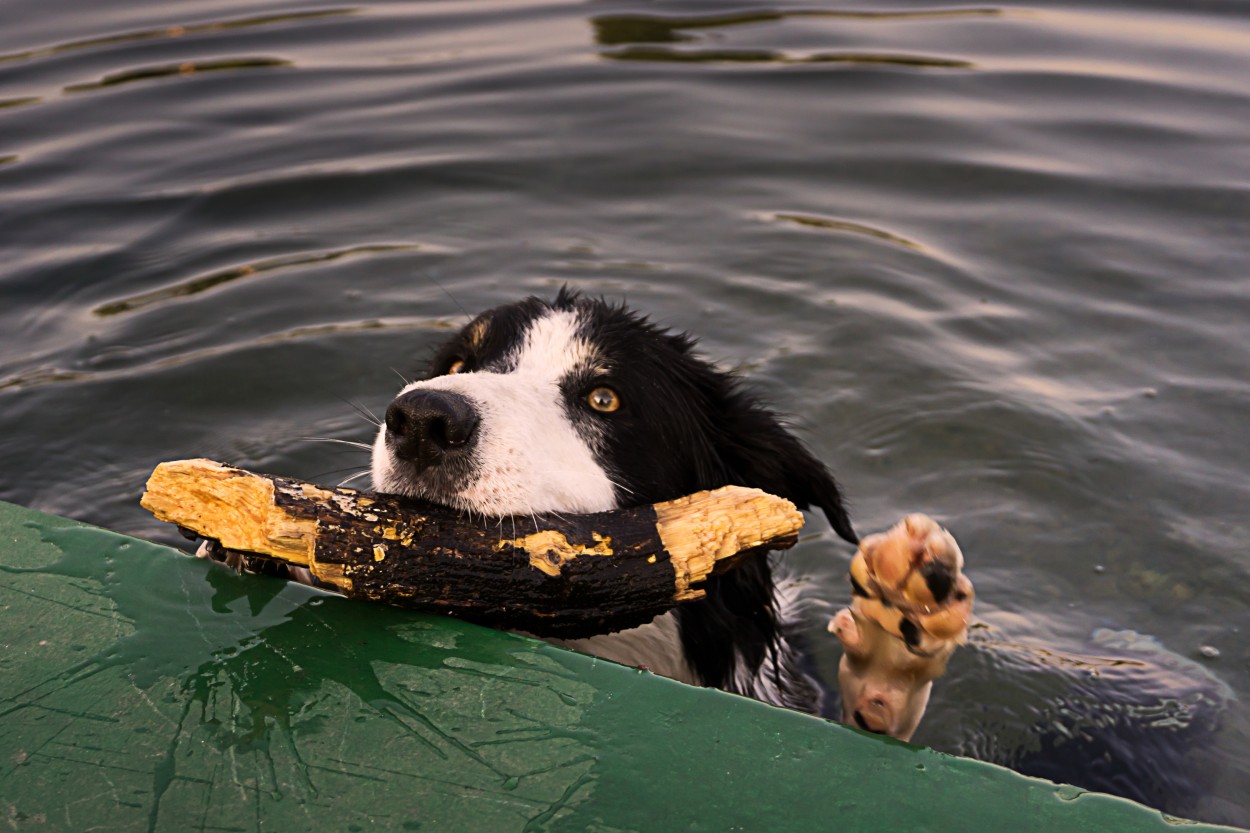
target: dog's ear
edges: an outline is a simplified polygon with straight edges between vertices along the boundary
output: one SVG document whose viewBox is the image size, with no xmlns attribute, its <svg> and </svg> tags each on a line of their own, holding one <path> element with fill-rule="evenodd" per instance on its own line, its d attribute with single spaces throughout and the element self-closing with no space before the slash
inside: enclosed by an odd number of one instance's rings
<svg viewBox="0 0 1250 833">
<path fill-rule="evenodd" d="M 823 511 L 835 532 L 846 541 L 857 545 L 858 540 L 843 501 L 842 493 L 829 469 L 783 426 L 776 415 L 737 390 L 730 393 L 728 407 L 723 411 L 722 458 L 734 481 L 742 485 L 759 488 L 790 500 L 801 509 L 819 508 Z"/>
</svg>

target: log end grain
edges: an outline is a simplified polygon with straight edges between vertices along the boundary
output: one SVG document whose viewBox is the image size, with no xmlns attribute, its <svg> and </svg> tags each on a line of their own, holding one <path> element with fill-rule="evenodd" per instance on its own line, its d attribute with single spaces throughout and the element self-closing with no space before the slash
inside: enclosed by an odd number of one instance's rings
<svg viewBox="0 0 1250 833">
<path fill-rule="evenodd" d="M 160 520 L 176 524 L 218 541 L 227 549 L 268 554 L 297 566 L 308 566 L 312 563 L 317 531 L 316 519 L 296 517 L 275 505 L 275 485 L 272 481 L 211 460 L 200 458 L 167 462 L 158 465 L 147 482 L 141 505 Z"/>
<path fill-rule="evenodd" d="M 790 545 L 804 523 L 803 516 L 792 502 L 757 489 L 738 486 L 726 486 L 655 505 L 658 533 L 671 558 L 676 575 L 676 600 L 681 601 L 700 598 L 705 592 L 690 586 L 706 580 L 720 560 L 768 543 L 776 548 Z"/>
</svg>

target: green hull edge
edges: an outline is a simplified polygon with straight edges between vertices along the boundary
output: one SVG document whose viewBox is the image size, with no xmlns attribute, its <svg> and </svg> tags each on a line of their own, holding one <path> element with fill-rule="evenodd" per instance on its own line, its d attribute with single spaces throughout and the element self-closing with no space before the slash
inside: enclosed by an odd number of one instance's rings
<svg viewBox="0 0 1250 833">
<path fill-rule="evenodd" d="M 805 831 L 1077 831 L 1230 830 L 1172 819 L 1133 802 L 1024 777 L 1003 768 L 933 752 L 716 691 L 696 688 L 530 640 L 452 620 L 360 603 L 271 579 L 236 574 L 162 546 L 0 502 L 0 816 L 11 830 L 283 831 Z"/>
</svg>

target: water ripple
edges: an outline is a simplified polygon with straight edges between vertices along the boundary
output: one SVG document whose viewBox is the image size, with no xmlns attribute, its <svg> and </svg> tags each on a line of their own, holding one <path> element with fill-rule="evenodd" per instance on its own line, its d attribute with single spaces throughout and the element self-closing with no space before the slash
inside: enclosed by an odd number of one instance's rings
<svg viewBox="0 0 1250 833">
<path fill-rule="evenodd" d="M 6 109 L 26 106 L 38 103 L 42 100 L 37 96 L 25 96 L 5 99 L 0 99 L 0 109 Z"/>
<path fill-rule="evenodd" d="M 818 215 L 793 212 L 778 212 L 759 215 L 764 221 L 788 223 L 804 227 L 864 235 L 891 243 L 916 251 L 925 251 L 925 247 L 916 242 L 891 232 L 860 223 L 825 217 Z"/>
<path fill-rule="evenodd" d="M 362 255 L 419 250 L 423 248 L 418 244 L 378 244 L 354 246 L 328 251 L 281 256 L 247 263 L 221 270 L 170 286 L 131 296 L 96 307 L 93 311 L 96 316 L 107 317 L 130 312 L 156 304 L 193 296 L 225 284 L 259 274 Z"/>
<path fill-rule="evenodd" d="M 207 361 L 224 356 L 242 354 L 272 345 L 304 341 L 316 342 L 329 337 L 379 331 L 410 332 L 435 331 L 444 334 L 456 331 L 463 323 L 462 319 L 434 316 L 412 317 L 376 318 L 297 327 L 248 339 L 157 357 L 145 349 L 132 351 L 135 363 L 106 369 L 79 370 L 44 364 L 0 378 L 0 392 L 7 393 L 58 384 L 98 382 L 143 376 L 178 367 Z"/>
<path fill-rule="evenodd" d="M 97 81 L 70 85 L 63 89 L 68 93 L 96 90 L 134 82 L 167 77 L 184 77 L 207 72 L 264 68 L 283 68 L 293 66 L 292 62 L 285 59 L 265 57 L 237 58 L 200 61 L 190 61 L 129 69 L 110 74 Z"/>
<path fill-rule="evenodd" d="M 808 64 L 836 64 L 889 65 L 918 68 L 955 69 L 971 69 L 976 66 L 968 60 L 899 53 L 845 52 L 821 52 L 797 54 L 765 49 L 735 48 L 711 49 L 676 49 L 654 46 L 632 46 L 619 49 L 605 50 L 600 54 L 607 59 L 626 61 L 696 63 L 763 63 L 793 65 Z"/>
<path fill-rule="evenodd" d="M 353 7 L 344 7 L 237 18 L 191 25 L 174 25 L 69 41 L 63 43 L 0 55 L 0 63 L 24 61 L 66 53 L 135 42 L 180 38 L 192 35 L 230 30 L 245 29 L 306 20 L 354 14 L 358 10 Z"/>
</svg>

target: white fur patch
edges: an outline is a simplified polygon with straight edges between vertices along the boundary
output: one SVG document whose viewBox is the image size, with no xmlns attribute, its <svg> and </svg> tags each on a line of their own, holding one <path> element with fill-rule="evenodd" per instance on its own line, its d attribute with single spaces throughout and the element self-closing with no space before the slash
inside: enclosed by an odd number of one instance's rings
<svg viewBox="0 0 1250 833">
<path fill-rule="evenodd" d="M 567 416 L 559 383 L 572 371 L 594 367 L 594 347 L 577 335 L 578 319 L 573 311 L 553 311 L 533 322 L 516 353 L 508 359 L 510 370 L 504 373 L 481 371 L 440 377 L 406 386 L 400 393 L 421 389 L 457 392 L 471 401 L 480 417 L 475 450 L 476 469 L 460 491 L 449 497 L 439 497 L 459 509 L 495 516 L 549 512 L 587 513 L 617 508 L 616 494 L 610 477 L 596 459 L 589 438 L 581 434 Z M 395 462 L 385 444 L 385 428 L 381 429 L 373 447 L 373 471 L 375 487 L 383 491 L 402 491 L 402 480 L 394 475 Z"/>
</svg>

